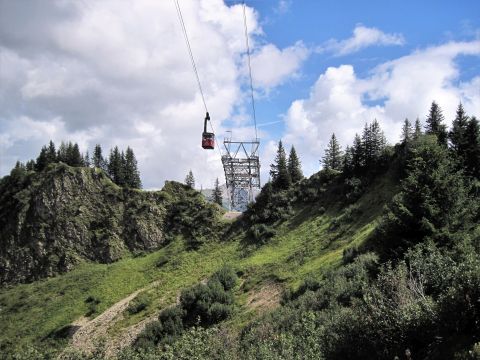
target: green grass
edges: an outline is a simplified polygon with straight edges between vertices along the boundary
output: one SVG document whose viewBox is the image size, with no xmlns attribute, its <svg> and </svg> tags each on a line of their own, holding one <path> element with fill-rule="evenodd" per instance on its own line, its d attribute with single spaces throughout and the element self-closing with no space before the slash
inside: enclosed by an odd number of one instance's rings
<svg viewBox="0 0 480 360">
<path fill-rule="evenodd" d="M 88 313 L 90 305 L 84 301 L 91 296 L 99 301 L 91 317 L 96 316 L 115 303 L 137 290 L 156 282 L 156 286 L 151 286 L 141 295 L 149 299 L 145 309 L 133 314 L 125 311 L 124 318 L 108 330 L 110 334 L 118 333 L 122 329 L 158 312 L 162 308 L 174 303 L 179 291 L 206 278 L 225 263 L 242 272 L 243 285 L 236 290 L 237 313 L 230 323 L 234 326 L 241 326 L 255 317 L 255 313 L 245 306 L 248 292 L 267 281 L 281 282 L 284 287 L 297 288 L 307 276 L 320 277 L 325 271 L 340 265 L 344 248 L 361 245 L 374 230 L 384 205 L 396 191 L 395 180 L 388 175 L 378 179 L 356 203 L 357 210 L 349 221 L 341 222 L 346 210 L 335 204 L 323 212 L 317 204 L 296 209 L 293 217 L 279 226 L 275 237 L 261 247 L 246 247 L 239 236 L 228 241 L 205 244 L 197 251 L 186 250 L 182 238 L 177 238 L 160 250 L 147 255 L 124 259 L 109 265 L 102 264 L 84 263 L 69 273 L 30 284 L 17 285 L 0 291 L 0 321 L 2 328 L 0 335 L 0 343 L 7 350 L 17 346 L 45 343 L 48 347 L 59 348 L 65 346 L 66 341 L 48 340 L 50 335 Z M 334 230 L 330 230 L 333 219 L 338 219 L 339 224 Z"/>
</svg>

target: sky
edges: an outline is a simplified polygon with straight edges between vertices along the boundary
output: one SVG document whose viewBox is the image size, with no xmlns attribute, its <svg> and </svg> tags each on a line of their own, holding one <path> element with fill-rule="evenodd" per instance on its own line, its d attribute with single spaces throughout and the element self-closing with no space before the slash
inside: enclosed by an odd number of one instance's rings
<svg viewBox="0 0 480 360">
<path fill-rule="evenodd" d="M 224 182 L 220 151 L 201 149 L 201 135 L 205 110 L 187 50 L 173 0 L 0 0 L 0 177 L 8 174 L 16 162 L 36 158 L 42 146 L 50 140 L 78 142 L 81 150 L 92 152 L 95 144 L 101 144 L 106 154 L 114 146 L 134 148 L 145 189 L 161 188 L 166 180 L 183 181 L 189 170 L 194 172 L 197 187 L 210 188 L 217 177 Z M 391 144 L 399 141 L 403 119 L 424 121 L 433 99 L 442 107 L 447 125 L 453 120 L 457 106 L 461 102 L 469 115 L 480 116 L 480 2 L 476 0 L 440 1 L 389 1 L 247 0 L 245 6 L 249 41 L 263 184 L 268 180 L 268 172 L 280 138 L 288 150 L 293 144 L 299 154 L 305 175 L 309 176 L 321 168 L 320 159 L 333 132 L 344 147 L 352 143 L 355 133 L 361 133 L 365 123 L 377 118 Z M 242 2 L 215 0 L 179 0 L 180 5 L 207 106 L 220 150 L 224 137 L 232 135 L 234 140 L 252 140 L 255 135 L 246 50 Z"/>
</svg>

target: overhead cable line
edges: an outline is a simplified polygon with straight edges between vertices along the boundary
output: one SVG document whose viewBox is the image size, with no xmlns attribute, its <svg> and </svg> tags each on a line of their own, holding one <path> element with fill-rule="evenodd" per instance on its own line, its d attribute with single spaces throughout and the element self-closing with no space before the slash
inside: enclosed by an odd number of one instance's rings
<svg viewBox="0 0 480 360">
<path fill-rule="evenodd" d="M 255 105 L 254 98 L 254 93 L 252 75 L 251 65 L 250 52 L 248 37 L 248 32 L 246 16 L 246 9 L 245 0 L 243 3 L 243 15 L 244 21 L 245 37 L 247 52 L 248 61 L 249 75 L 250 81 L 251 99 L 253 115 L 255 131 L 255 139 L 258 140 L 257 130 L 256 117 Z"/>
<path fill-rule="evenodd" d="M 196 78 L 198 86 L 204 106 L 206 112 L 208 113 L 208 108 L 205 99 L 199 76 L 198 72 L 191 47 L 187 33 L 186 27 L 184 22 L 183 17 L 180 6 L 178 0 L 174 0 L 178 16 L 184 37 L 187 47 L 191 62 Z M 213 133 L 215 133 L 212 122 L 212 120 L 208 120 Z M 222 154 L 220 149 L 217 145 L 216 147 L 221 159 Z"/>
</svg>

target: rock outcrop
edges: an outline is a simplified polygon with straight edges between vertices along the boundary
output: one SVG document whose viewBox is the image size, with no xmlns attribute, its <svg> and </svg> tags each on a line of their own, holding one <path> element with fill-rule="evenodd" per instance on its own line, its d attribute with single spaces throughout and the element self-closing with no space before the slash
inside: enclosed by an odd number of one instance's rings
<svg viewBox="0 0 480 360">
<path fill-rule="evenodd" d="M 27 282 L 70 270 L 79 262 L 90 261 L 109 263 L 131 253 L 154 250 L 162 246 L 166 240 L 164 231 L 168 196 L 162 191 L 153 192 L 122 188 L 115 185 L 100 169 L 84 168 L 73 168 L 63 164 L 57 164 L 40 173 L 31 172 L 13 173 L 0 180 L 0 284 L 23 282 Z"/>
</svg>

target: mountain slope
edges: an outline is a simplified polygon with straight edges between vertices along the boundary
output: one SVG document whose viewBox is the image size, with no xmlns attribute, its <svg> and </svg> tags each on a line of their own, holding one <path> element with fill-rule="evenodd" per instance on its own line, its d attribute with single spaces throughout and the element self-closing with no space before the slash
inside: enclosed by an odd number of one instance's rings
<svg viewBox="0 0 480 360">
<path fill-rule="evenodd" d="M 25 343 L 52 349 L 60 349 L 67 345 L 74 328 L 69 327 L 85 316 L 91 320 L 116 303 L 150 284 L 155 284 L 138 294 L 144 307 L 138 312 L 125 311 L 107 326 L 106 337 L 113 340 L 122 338 L 138 324 L 156 315 L 162 309 L 175 302 L 180 290 L 203 280 L 225 263 L 234 267 L 241 276 L 241 285 L 235 289 L 236 313 L 229 322 L 233 328 L 237 328 L 279 303 L 279 295 L 286 289 L 296 289 L 306 277 L 319 277 L 327 270 L 340 265 L 344 249 L 361 245 L 373 231 L 384 206 L 397 190 L 396 176 L 392 171 L 377 178 L 359 199 L 345 206 L 338 200 L 344 195 L 319 192 L 317 198 L 312 198 L 307 202 L 299 200 L 294 204 L 289 216 L 277 224 L 275 236 L 263 245 L 255 244 L 245 230 L 249 225 L 241 219 L 233 223 L 222 222 L 220 212 L 211 214 L 210 223 L 205 219 L 197 219 L 192 223 L 201 224 L 196 231 L 185 231 L 183 224 L 192 224 L 191 218 L 202 211 L 194 210 L 187 200 L 196 195 L 186 195 L 185 207 L 175 205 L 175 211 L 165 206 L 165 232 L 169 242 L 158 251 L 137 257 L 128 257 L 111 264 L 96 264 L 84 263 L 66 274 L 30 284 L 24 284 L 0 291 L 0 319 L 3 324 L 7 324 L 0 338 L 0 346 L 7 352 Z M 207 228 L 218 227 L 215 233 L 225 233 L 220 237 L 223 241 L 203 235 L 202 226 Z M 178 186 L 171 190 L 172 184 L 167 184 L 165 202 L 173 203 L 170 198 L 178 197 Z M 312 187 L 315 179 L 303 187 Z"/>
</svg>

